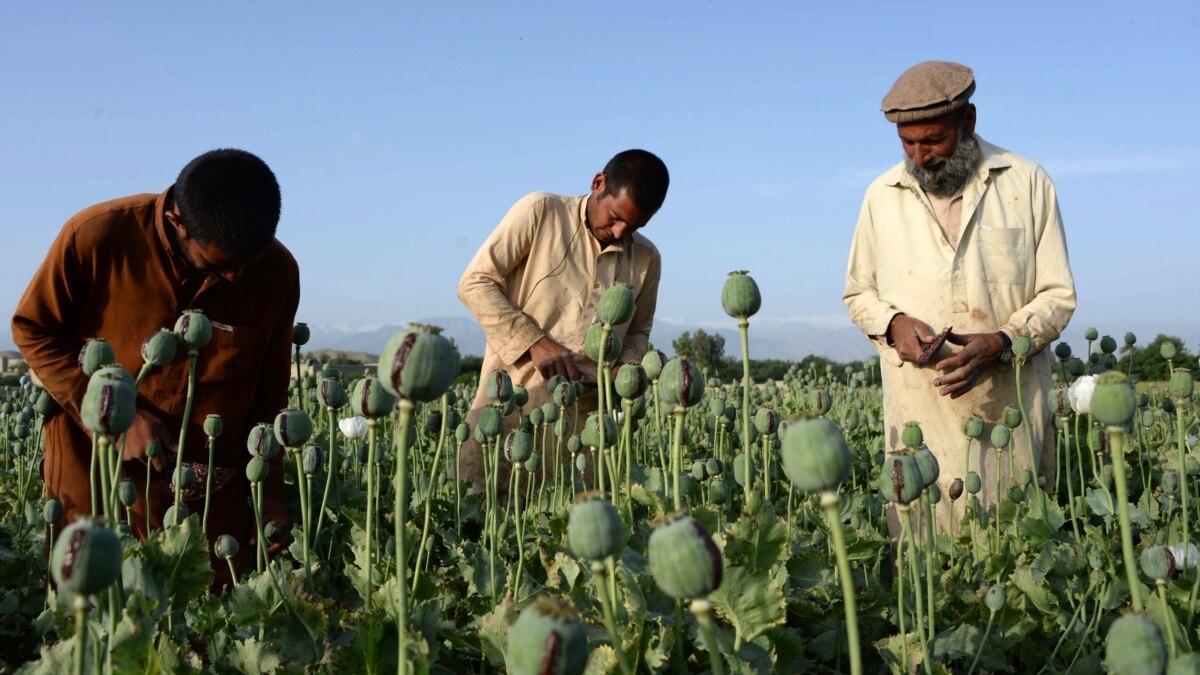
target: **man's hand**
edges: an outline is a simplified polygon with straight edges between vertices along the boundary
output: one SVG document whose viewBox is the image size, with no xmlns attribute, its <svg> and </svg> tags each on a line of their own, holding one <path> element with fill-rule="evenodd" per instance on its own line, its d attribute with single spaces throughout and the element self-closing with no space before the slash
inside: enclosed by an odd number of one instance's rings
<svg viewBox="0 0 1200 675">
<path fill-rule="evenodd" d="M 1000 357 L 1004 349 L 1003 339 L 996 333 L 977 333 L 961 335 L 950 333 L 946 341 L 964 348 L 958 352 L 940 361 L 936 366 L 937 370 L 945 374 L 933 381 L 934 386 L 939 387 L 939 393 L 944 396 L 948 395 L 952 398 L 957 398 L 972 389 L 987 366 Z"/>
<path fill-rule="evenodd" d="M 933 329 L 926 323 L 903 314 L 897 314 L 890 321 L 887 334 L 889 340 L 903 361 L 917 362 L 921 355 L 925 345 L 936 339 L 937 335 Z"/>
<path fill-rule="evenodd" d="M 127 461 L 136 460 L 145 463 L 147 460 L 146 449 L 151 441 L 157 441 L 161 451 L 155 457 L 150 459 L 154 469 L 161 472 L 166 466 L 166 452 L 175 453 L 177 442 L 162 421 L 154 415 L 142 409 L 138 409 L 132 424 L 126 432 L 124 445 L 123 460 Z"/>
<path fill-rule="evenodd" d="M 560 375 L 571 381 L 577 381 L 582 378 L 576 362 L 576 355 L 568 349 L 547 336 L 544 336 L 530 347 L 529 354 L 535 366 L 542 376 L 547 380 L 556 375 Z"/>
</svg>

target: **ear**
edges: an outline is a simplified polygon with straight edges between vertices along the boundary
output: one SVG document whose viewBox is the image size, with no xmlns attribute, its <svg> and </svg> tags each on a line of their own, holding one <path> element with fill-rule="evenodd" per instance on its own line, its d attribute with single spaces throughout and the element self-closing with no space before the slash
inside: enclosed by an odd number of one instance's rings
<svg viewBox="0 0 1200 675">
<path fill-rule="evenodd" d="M 974 104 L 970 104 L 968 103 L 964 110 L 963 124 L 967 133 L 974 134 L 976 123 L 976 108 Z"/>
<path fill-rule="evenodd" d="M 591 188 L 593 193 L 600 193 L 604 191 L 606 187 L 606 178 L 605 173 L 601 172 L 596 174 L 592 181 Z"/>
<path fill-rule="evenodd" d="M 175 228 L 176 235 L 180 241 L 189 239 L 189 234 L 181 219 L 177 209 L 167 210 L 164 211 L 164 217 L 171 226 Z"/>
</svg>

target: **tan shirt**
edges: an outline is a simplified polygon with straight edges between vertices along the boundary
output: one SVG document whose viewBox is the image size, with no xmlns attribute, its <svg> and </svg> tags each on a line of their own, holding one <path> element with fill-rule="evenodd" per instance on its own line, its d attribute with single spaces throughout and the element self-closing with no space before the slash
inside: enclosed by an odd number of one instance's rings
<svg viewBox="0 0 1200 675">
<path fill-rule="evenodd" d="M 892 316 L 901 312 L 924 321 L 936 331 L 951 325 L 956 333 L 1005 332 L 1030 337 L 1037 352 L 1022 373 L 1022 393 L 1031 424 L 1021 424 L 1014 443 L 1018 471 L 1030 464 L 1024 432 L 1032 427 L 1034 450 L 1042 455 L 1043 474 L 1052 472 L 1054 439 L 1047 400 L 1052 361 L 1048 346 L 1063 331 L 1077 304 L 1055 188 L 1041 166 L 980 140 L 984 158 L 964 188 L 961 205 L 961 236 L 956 249 L 944 235 L 931 203 L 901 162 L 879 178 L 867 189 L 851 247 L 843 298 L 853 321 L 872 339 L 880 355 L 884 392 L 885 439 L 889 450 L 899 446 L 899 431 L 907 420 L 920 421 L 927 444 L 942 460 L 941 480 L 943 490 L 966 473 L 962 419 L 974 412 L 991 425 L 1000 421 L 1004 407 L 1018 403 L 1012 367 L 993 366 L 970 392 L 956 400 L 940 396 L 931 382 L 939 375 L 932 364 L 923 368 L 904 361 L 882 339 Z M 990 502 L 995 496 L 995 453 L 988 443 L 990 425 L 985 431 L 984 498 Z M 979 443 L 971 453 L 971 470 L 979 470 Z M 946 344 L 940 356 L 948 355 L 959 348 Z"/>
<path fill-rule="evenodd" d="M 935 216 L 947 241 L 953 249 L 957 249 L 961 229 L 962 190 L 953 195 L 943 196 L 925 193 L 930 202 Z"/>
<path fill-rule="evenodd" d="M 544 381 L 532 363 L 527 350 L 545 334 L 576 353 L 581 370 L 594 373 L 596 364 L 583 355 L 586 333 L 596 319 L 596 304 L 604 291 L 618 281 L 632 284 L 637 307 L 630 321 L 614 328 L 623 338 L 621 361 L 639 360 L 647 349 L 656 306 L 661 264 L 659 252 L 649 240 L 635 232 L 630 239 L 601 248 L 585 226 L 587 196 L 563 196 L 537 191 L 516 202 L 477 252 L 461 278 L 457 294 L 484 329 L 487 341 L 482 370 L 484 376 L 496 369 L 506 370 L 515 382 L 530 390 L 530 407 L 546 401 Z M 486 403 L 486 395 L 481 387 L 472 408 L 476 410 Z"/>
</svg>

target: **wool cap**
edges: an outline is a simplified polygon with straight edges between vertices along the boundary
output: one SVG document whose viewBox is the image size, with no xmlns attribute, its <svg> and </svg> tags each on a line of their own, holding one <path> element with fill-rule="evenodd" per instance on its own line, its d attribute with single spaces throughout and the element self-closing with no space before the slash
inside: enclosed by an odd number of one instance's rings
<svg viewBox="0 0 1200 675">
<path fill-rule="evenodd" d="M 975 90 L 973 71 L 968 67 L 957 63 L 941 61 L 929 61 L 912 66 L 899 77 L 883 99 L 881 108 L 888 120 L 895 123 L 924 121 L 936 118 L 964 106 Z"/>
</svg>

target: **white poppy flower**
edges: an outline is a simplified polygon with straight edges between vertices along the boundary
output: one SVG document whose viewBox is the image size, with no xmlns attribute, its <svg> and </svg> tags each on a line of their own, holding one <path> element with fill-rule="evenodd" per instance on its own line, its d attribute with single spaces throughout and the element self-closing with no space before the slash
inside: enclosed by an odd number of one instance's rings
<svg viewBox="0 0 1200 675">
<path fill-rule="evenodd" d="M 360 439 L 365 437 L 368 432 L 368 423 L 365 417 L 358 416 L 345 418 L 339 421 L 339 428 L 343 435 L 350 439 Z"/>
<path fill-rule="evenodd" d="M 1091 414 L 1091 402 L 1095 387 L 1095 377 L 1090 375 L 1079 377 L 1070 387 L 1068 393 L 1072 408 L 1079 414 Z"/>
</svg>

